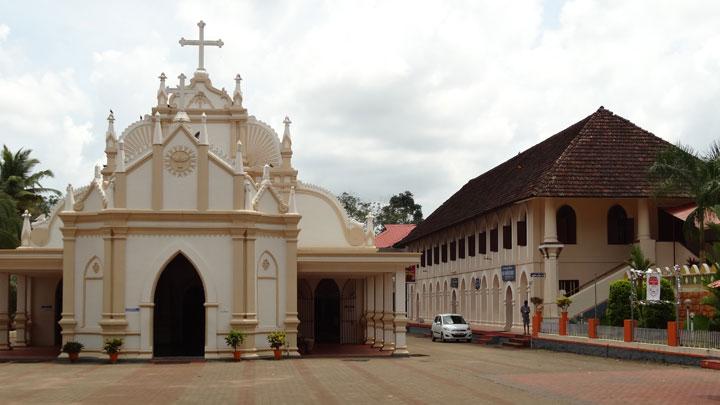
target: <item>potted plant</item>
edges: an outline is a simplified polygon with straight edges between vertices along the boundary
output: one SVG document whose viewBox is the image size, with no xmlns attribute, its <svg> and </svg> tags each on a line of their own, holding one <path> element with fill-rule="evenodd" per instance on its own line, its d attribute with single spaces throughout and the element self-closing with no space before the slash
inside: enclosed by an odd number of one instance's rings
<svg viewBox="0 0 720 405">
<path fill-rule="evenodd" d="M 68 354 L 70 362 L 74 363 L 78 360 L 80 351 L 85 347 L 82 343 L 74 341 L 67 341 L 63 346 L 62 351 Z"/>
<path fill-rule="evenodd" d="M 233 329 L 228 334 L 225 338 L 225 341 L 228 346 L 233 348 L 233 353 L 234 361 L 239 361 L 241 358 L 241 354 L 238 348 L 245 340 L 245 334 L 240 331 Z"/>
<path fill-rule="evenodd" d="M 123 344 L 123 340 L 120 338 L 113 338 L 105 340 L 104 347 L 104 351 L 109 355 L 110 363 L 115 364 L 117 361 L 120 350 L 120 348 Z"/>
<path fill-rule="evenodd" d="M 281 359 L 282 355 L 280 348 L 286 344 L 286 336 L 285 332 L 281 331 L 276 331 L 268 334 L 267 339 L 270 345 L 273 349 L 274 354 L 274 358 L 277 360 Z"/>
</svg>

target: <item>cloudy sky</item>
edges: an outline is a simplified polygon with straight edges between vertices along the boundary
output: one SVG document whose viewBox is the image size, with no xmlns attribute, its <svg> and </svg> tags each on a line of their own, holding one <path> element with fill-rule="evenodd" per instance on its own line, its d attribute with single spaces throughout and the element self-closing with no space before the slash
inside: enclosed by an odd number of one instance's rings
<svg viewBox="0 0 720 405">
<path fill-rule="evenodd" d="M 206 51 L 206 67 L 215 86 L 233 89 L 235 73 L 242 74 L 247 109 L 280 131 L 285 114 L 293 119 L 294 162 L 303 180 L 323 185 L 336 193 L 349 191 L 371 200 L 387 200 L 392 194 L 411 189 L 428 214 L 471 178 L 592 113 L 602 105 L 671 142 L 682 142 L 701 150 L 720 137 L 720 1 L 551 0 L 547 1 L 314 1 L 44 2 L 0 0 L 0 141 L 12 148 L 32 148 L 45 167 L 57 173 L 50 185 L 62 189 L 69 182 L 80 185 L 90 180 L 94 163 L 102 161 L 108 108 L 115 110 L 118 131 L 151 110 L 161 71 L 173 79 L 183 72 L 191 76 L 196 64 L 196 48 L 180 48 L 177 39 L 197 37 L 197 20 L 205 20 L 207 39 L 223 38 L 225 47 Z"/>
</svg>

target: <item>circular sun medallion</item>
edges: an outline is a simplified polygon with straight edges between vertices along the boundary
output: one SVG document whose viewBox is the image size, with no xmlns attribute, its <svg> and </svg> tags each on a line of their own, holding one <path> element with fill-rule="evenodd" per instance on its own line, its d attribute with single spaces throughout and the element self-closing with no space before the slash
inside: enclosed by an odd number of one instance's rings
<svg viewBox="0 0 720 405">
<path fill-rule="evenodd" d="M 186 146 L 179 145 L 172 148 L 165 155 L 165 166 L 168 171 L 175 176 L 182 177 L 187 175 L 193 171 L 196 165 L 196 155 L 193 150 Z"/>
</svg>

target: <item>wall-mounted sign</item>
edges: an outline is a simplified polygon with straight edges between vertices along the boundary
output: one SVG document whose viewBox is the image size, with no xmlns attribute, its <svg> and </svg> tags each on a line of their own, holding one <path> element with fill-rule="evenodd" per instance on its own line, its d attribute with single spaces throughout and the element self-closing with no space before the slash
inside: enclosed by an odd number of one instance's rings
<svg viewBox="0 0 720 405">
<path fill-rule="evenodd" d="M 50 311 L 54 308 L 53 307 L 52 305 L 41 305 L 41 311 L 48 312 L 46 311 Z"/>
<path fill-rule="evenodd" d="M 459 284 L 459 279 L 456 277 L 452 278 L 451 279 L 451 288 L 458 288 Z"/>
<path fill-rule="evenodd" d="M 474 282 L 474 286 L 476 290 L 479 290 L 481 286 L 481 282 L 479 278 L 476 278 Z"/>
<path fill-rule="evenodd" d="M 646 277 L 647 283 L 647 287 L 646 289 L 647 293 L 646 297 L 647 301 L 659 301 L 661 293 L 661 274 L 654 272 L 648 272 Z"/>
<path fill-rule="evenodd" d="M 532 272 L 531 274 L 530 272 L 530 277 L 533 278 L 543 278 L 545 277 L 545 273 L 541 272 Z"/>
<path fill-rule="evenodd" d="M 516 269 L 515 265 L 502 265 L 501 268 L 502 280 L 505 281 L 515 281 L 516 277 Z"/>
<path fill-rule="evenodd" d="M 140 312 L 140 308 L 138 307 L 131 307 L 129 308 L 125 308 L 125 311 L 128 312 Z"/>
</svg>

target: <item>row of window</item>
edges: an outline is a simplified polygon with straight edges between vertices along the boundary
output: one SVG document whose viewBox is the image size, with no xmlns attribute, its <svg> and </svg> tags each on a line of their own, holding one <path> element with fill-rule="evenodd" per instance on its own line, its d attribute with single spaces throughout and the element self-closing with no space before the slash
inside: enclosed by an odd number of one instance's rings
<svg viewBox="0 0 720 405">
<path fill-rule="evenodd" d="M 421 252 L 421 267 L 453 261 L 463 259 L 467 256 L 473 257 L 477 254 L 487 254 L 487 231 L 471 235 L 444 244 L 438 245 Z M 608 210 L 607 219 L 607 240 L 609 245 L 624 244 L 632 244 L 635 238 L 634 229 L 634 219 L 628 217 L 624 208 L 619 205 L 614 205 Z M 556 211 L 556 224 L 558 241 L 564 244 L 577 244 L 576 217 L 574 209 L 568 205 L 563 205 Z M 526 220 L 516 222 L 517 246 L 527 246 L 527 224 Z M 504 225 L 502 231 L 502 249 L 512 249 L 512 225 Z M 499 252 L 498 226 L 489 231 L 489 248 L 491 252 Z"/>
<path fill-rule="evenodd" d="M 473 234 L 456 240 L 429 248 L 421 253 L 421 267 L 448 262 L 448 257 L 451 262 L 460 259 L 465 259 L 466 255 L 473 258 L 477 254 L 487 254 L 487 232 L 484 231 L 477 234 Z M 527 246 L 527 222 L 524 220 L 516 222 L 517 240 L 517 246 Z M 507 225 L 503 227 L 503 249 L 512 249 L 512 225 Z M 489 247 L 491 252 L 496 252 L 499 250 L 498 245 L 498 228 L 490 229 L 490 240 Z"/>
</svg>

